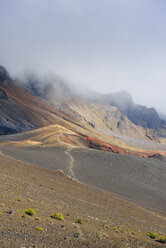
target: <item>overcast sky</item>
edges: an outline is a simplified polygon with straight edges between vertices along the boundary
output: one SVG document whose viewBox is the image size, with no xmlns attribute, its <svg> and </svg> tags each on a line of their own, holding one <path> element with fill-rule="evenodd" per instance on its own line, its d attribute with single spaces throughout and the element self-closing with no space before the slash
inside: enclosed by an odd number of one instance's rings
<svg viewBox="0 0 166 248">
<path fill-rule="evenodd" d="M 6 67 L 13 76 L 25 70 L 31 70 L 36 71 L 42 75 L 53 72 L 62 76 L 69 81 L 78 85 L 85 84 L 89 86 L 93 89 L 104 93 L 117 92 L 115 91 L 126 90 L 130 92 L 136 102 L 156 107 L 166 113 L 166 102 L 165 98 L 166 90 L 166 0 L 0 0 L 0 64 Z"/>
</svg>

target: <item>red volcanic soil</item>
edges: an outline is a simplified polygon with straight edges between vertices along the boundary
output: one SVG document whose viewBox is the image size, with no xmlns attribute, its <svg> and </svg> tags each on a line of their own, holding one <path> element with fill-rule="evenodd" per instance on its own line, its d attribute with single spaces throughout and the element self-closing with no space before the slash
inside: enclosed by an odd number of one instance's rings
<svg viewBox="0 0 166 248">
<path fill-rule="evenodd" d="M 84 137 L 81 135 L 76 133 L 75 135 L 65 134 L 63 134 L 59 135 L 60 140 L 65 143 L 76 146 L 80 146 L 81 145 L 86 146 L 93 149 L 101 150 L 118 154 L 122 154 L 131 155 L 142 157 L 154 157 L 158 154 L 162 155 L 162 156 L 166 157 L 166 152 L 154 151 L 139 151 L 135 150 L 135 151 L 118 147 L 119 146 L 112 145 L 101 140 L 89 137 Z"/>
<path fill-rule="evenodd" d="M 161 155 L 166 157 L 166 152 L 150 151 L 134 151 L 117 147 L 117 146 L 109 144 L 109 143 L 104 142 L 100 140 L 89 137 L 87 137 L 85 138 L 88 144 L 88 147 L 101 150 L 107 151 L 119 154 L 136 155 L 134 156 L 145 157 L 150 157 L 154 156 L 158 154 L 162 154 Z"/>
<path fill-rule="evenodd" d="M 63 134 L 59 135 L 60 140 L 65 143 L 76 146 L 85 146 L 94 149 L 101 150 L 118 154 L 122 154 L 131 155 L 142 157 L 154 157 L 158 154 L 162 155 L 162 156 L 166 157 L 166 152 L 154 151 L 143 151 L 131 150 L 123 148 L 117 147 L 119 146 L 112 145 L 101 140 L 89 137 L 83 137 L 81 134 L 75 133 L 75 135 L 67 134 Z"/>
<path fill-rule="evenodd" d="M 78 144 L 74 141 L 72 140 L 72 136 L 67 134 L 61 134 L 60 136 L 59 134 L 59 139 L 63 142 L 71 145 L 78 146 Z"/>
</svg>

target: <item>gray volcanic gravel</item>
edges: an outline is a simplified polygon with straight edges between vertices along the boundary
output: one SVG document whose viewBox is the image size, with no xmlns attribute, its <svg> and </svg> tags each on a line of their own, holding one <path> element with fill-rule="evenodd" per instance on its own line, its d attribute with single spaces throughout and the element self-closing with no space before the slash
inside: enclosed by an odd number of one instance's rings
<svg viewBox="0 0 166 248">
<path fill-rule="evenodd" d="M 166 208 L 166 163 L 156 158 L 142 158 L 134 156 L 122 155 L 110 153 L 102 151 L 91 150 L 87 149 L 73 149 L 71 152 L 74 158 L 75 163 L 74 170 L 77 179 L 115 193 L 133 200 L 142 205 L 147 207 L 151 209 L 155 209 L 164 213 Z"/>
<path fill-rule="evenodd" d="M 31 149 L 29 148 L 22 149 L 2 147 L 0 149 L 2 150 L 4 154 L 18 159 L 38 166 L 52 170 L 55 170 L 60 169 L 64 171 L 64 173 L 69 174 L 68 163 L 67 165 L 68 157 L 65 153 L 65 149 L 60 147 L 54 148 L 48 148 L 50 149 L 44 148 L 46 149 L 34 148 Z"/>
<path fill-rule="evenodd" d="M 122 196 L 150 209 L 153 209 L 165 214 L 166 204 L 166 162 L 158 158 L 142 158 L 135 156 L 122 155 L 86 148 L 74 148 L 69 151 L 73 158 L 74 164 L 73 162 L 72 170 L 77 180 L 90 184 Z M 3 153 L 12 157 L 52 170 L 61 169 L 67 174 L 71 176 L 70 163 L 70 159 L 66 152 L 65 154 L 66 148 L 61 147 L 42 149 L 21 149 L 2 147 L 1 149 Z"/>
</svg>

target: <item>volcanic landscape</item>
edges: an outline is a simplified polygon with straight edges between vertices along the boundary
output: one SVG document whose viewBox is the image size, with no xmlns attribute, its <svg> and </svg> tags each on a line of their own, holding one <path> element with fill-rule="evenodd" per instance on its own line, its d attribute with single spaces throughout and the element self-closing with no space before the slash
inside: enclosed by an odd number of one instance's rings
<svg viewBox="0 0 166 248">
<path fill-rule="evenodd" d="M 149 116 L 153 111 L 153 120 L 145 126 L 146 120 L 145 116 L 140 116 L 138 126 L 138 116 L 133 119 L 123 113 L 117 102 L 116 96 L 110 96 L 110 102 L 104 100 L 108 98 L 101 96 L 97 98 L 91 93 L 89 98 L 81 97 L 76 94 L 63 82 L 50 82 L 39 89 L 34 89 L 33 78 L 27 85 L 13 80 L 5 68 L 1 66 L 0 71 L 0 172 L 1 188 L 0 211 L 0 247 L 114 247 L 164 247 L 166 232 L 166 163 L 165 122 L 161 121 L 156 111 L 143 107 Z M 63 214 L 65 220 L 58 220 L 50 217 L 54 212 Z M 24 214 L 27 208 L 35 209 L 35 215 L 31 216 Z M 121 92 L 125 99 L 127 107 L 131 100 L 126 92 Z M 131 102 L 130 111 L 137 111 L 141 107 Z M 150 231 L 158 234 L 154 239 L 149 236 Z"/>
</svg>

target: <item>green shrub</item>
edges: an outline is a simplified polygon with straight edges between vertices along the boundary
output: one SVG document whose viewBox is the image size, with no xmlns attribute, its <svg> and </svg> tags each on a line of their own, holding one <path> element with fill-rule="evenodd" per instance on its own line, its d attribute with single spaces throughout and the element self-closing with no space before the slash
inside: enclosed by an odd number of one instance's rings
<svg viewBox="0 0 166 248">
<path fill-rule="evenodd" d="M 157 241 L 163 244 L 166 244 L 166 237 L 162 236 L 159 236 L 159 239 Z"/>
<path fill-rule="evenodd" d="M 64 220 L 64 218 L 62 214 L 60 213 L 54 213 L 56 214 L 52 214 L 51 217 L 52 218 L 59 220 L 65 221 Z"/>
<path fill-rule="evenodd" d="M 25 212 L 26 214 L 31 216 L 35 214 L 35 210 L 33 209 L 29 209 L 31 208 L 25 210 Z"/>
<path fill-rule="evenodd" d="M 102 239 L 102 234 L 99 232 L 96 233 L 96 234 L 99 239 Z"/>
<path fill-rule="evenodd" d="M 43 228 L 41 227 L 36 227 L 36 230 L 41 231 L 43 231 Z"/>
<path fill-rule="evenodd" d="M 84 223 L 83 220 L 79 219 L 77 219 L 76 218 L 75 223 L 82 224 Z"/>
<path fill-rule="evenodd" d="M 113 230 L 114 231 L 118 233 L 119 231 L 118 227 L 116 226 L 112 228 Z"/>
<path fill-rule="evenodd" d="M 155 239 L 159 236 L 158 234 L 153 232 L 149 232 L 148 235 L 150 238 Z"/>
<path fill-rule="evenodd" d="M 22 211 L 19 209 L 17 209 L 16 212 L 18 214 L 20 214 Z"/>
</svg>

